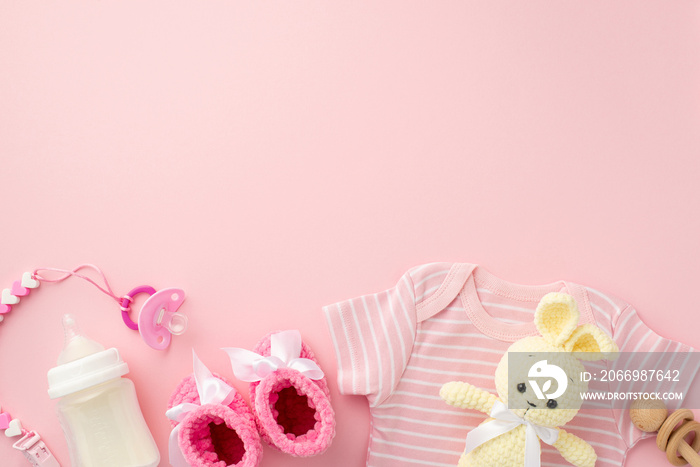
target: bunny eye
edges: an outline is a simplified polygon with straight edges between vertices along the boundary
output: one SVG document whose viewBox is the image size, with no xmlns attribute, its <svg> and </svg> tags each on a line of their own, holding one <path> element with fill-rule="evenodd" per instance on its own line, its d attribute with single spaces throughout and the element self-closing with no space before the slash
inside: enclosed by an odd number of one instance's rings
<svg viewBox="0 0 700 467">
<path fill-rule="evenodd" d="M 526 391 L 526 387 L 525 383 L 520 383 L 517 385 L 517 389 L 520 393 L 524 393 Z"/>
<path fill-rule="evenodd" d="M 552 399 L 549 399 L 547 402 L 547 407 L 551 409 L 553 409 L 557 407 L 557 401 Z"/>
</svg>

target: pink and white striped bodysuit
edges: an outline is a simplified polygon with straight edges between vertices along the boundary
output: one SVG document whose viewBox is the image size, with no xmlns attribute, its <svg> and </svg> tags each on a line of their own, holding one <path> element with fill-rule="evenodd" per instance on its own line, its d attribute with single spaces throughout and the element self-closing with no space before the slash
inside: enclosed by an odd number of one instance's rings
<svg viewBox="0 0 700 467">
<path fill-rule="evenodd" d="M 494 376 L 496 365 L 511 343 L 528 335 L 537 335 L 533 320 L 534 311 L 540 299 L 549 292 L 565 292 L 576 298 L 581 316 L 580 323 L 594 323 L 613 338 L 622 352 L 692 352 L 688 346 L 659 336 L 647 327 L 627 303 L 593 289 L 564 281 L 541 286 L 522 286 L 501 280 L 482 268 L 471 264 L 432 263 L 414 268 L 404 275 L 395 287 L 380 293 L 368 295 L 323 307 L 333 340 L 338 362 L 338 382 L 341 393 L 367 396 L 372 420 L 367 466 L 376 467 L 402 465 L 455 466 L 463 450 L 467 433 L 487 418 L 483 413 L 447 406 L 439 396 L 439 389 L 446 382 L 457 380 L 465 381 L 495 394 Z M 626 453 L 644 434 L 633 426 L 626 410 L 583 410 L 563 428 L 589 442 L 597 452 L 599 466 L 614 467 L 623 465 Z M 542 444 L 541 466 L 570 466 L 553 447 Z M 687 384 L 679 384 L 678 391 L 688 391 Z M 687 368 L 694 376 L 698 368 Z"/>
</svg>

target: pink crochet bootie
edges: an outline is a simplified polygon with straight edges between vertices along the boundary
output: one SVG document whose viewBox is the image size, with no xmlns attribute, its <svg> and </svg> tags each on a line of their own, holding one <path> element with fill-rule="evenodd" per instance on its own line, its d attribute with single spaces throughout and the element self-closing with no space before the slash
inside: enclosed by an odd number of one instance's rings
<svg viewBox="0 0 700 467">
<path fill-rule="evenodd" d="M 210 372 L 195 357 L 195 373 L 187 377 L 177 386 L 170 399 L 167 415 L 171 420 L 173 428 L 170 440 L 170 464 L 174 466 L 206 467 L 210 466 L 221 467 L 233 466 L 238 467 L 256 467 L 262 458 L 262 448 L 251 411 L 241 395 L 223 378 Z"/>
<path fill-rule="evenodd" d="M 225 349 L 231 358 L 234 372 L 239 379 L 250 382 L 250 398 L 255 420 L 263 440 L 273 447 L 285 453 L 302 457 L 317 455 L 326 450 L 330 445 L 335 433 L 335 416 L 330 401 L 330 394 L 326 380 L 311 349 L 302 341 L 298 331 L 285 331 L 269 334 L 258 343 L 253 352 L 242 349 Z"/>
</svg>

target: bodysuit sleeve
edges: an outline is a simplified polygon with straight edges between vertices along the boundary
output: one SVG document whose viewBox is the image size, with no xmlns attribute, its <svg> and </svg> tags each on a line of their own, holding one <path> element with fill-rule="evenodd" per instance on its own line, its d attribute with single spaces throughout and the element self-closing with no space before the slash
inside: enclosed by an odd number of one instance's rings
<svg viewBox="0 0 700 467">
<path fill-rule="evenodd" d="M 410 271 L 403 275 L 395 286 L 387 290 L 344 301 L 327 306 L 323 309 L 333 342 L 338 364 L 338 384 L 341 394 L 366 395 L 371 406 L 376 406 L 390 395 L 405 369 L 414 343 L 416 331 L 416 301 L 413 281 Z"/>
<path fill-rule="evenodd" d="M 655 378 L 637 387 L 641 387 L 644 393 L 665 394 L 682 394 L 685 399 L 690 391 L 698 391 L 698 383 L 694 382 L 700 363 L 700 357 L 693 348 L 685 344 L 660 336 L 642 321 L 634 308 L 628 305 L 622 308 L 612 319 L 612 336 L 621 351 L 627 354 L 623 357 L 637 370 L 663 370 L 664 378 Z M 655 436 L 655 433 L 645 434 L 633 425 L 630 419 L 628 410 L 618 408 L 614 411 L 620 434 L 629 449 L 639 440 L 646 437 Z M 624 392 L 630 383 L 619 381 L 611 384 L 611 389 L 616 392 Z M 671 412 L 679 407 L 679 400 L 668 399 L 664 401 Z"/>
</svg>

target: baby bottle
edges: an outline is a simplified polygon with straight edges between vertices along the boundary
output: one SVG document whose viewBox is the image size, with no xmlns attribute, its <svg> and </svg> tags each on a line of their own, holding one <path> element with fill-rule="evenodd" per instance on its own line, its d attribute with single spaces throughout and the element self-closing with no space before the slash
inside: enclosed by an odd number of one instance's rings
<svg viewBox="0 0 700 467">
<path fill-rule="evenodd" d="M 123 377 L 129 370 L 116 348 L 105 349 L 98 343 L 83 336 L 71 314 L 63 316 L 65 343 L 55 368 L 48 371 L 49 395 L 51 399 L 61 398 L 57 404 L 57 413 L 69 447 L 71 463 L 74 467 L 156 467 L 160 459 L 158 449 L 141 413 L 133 381 Z"/>
</svg>

